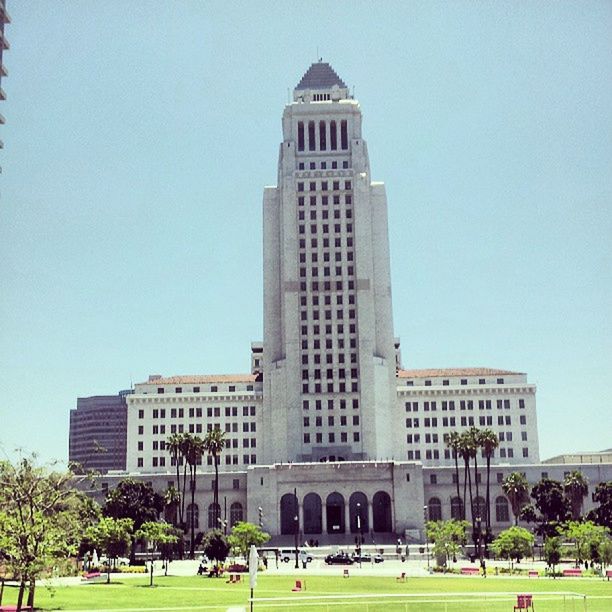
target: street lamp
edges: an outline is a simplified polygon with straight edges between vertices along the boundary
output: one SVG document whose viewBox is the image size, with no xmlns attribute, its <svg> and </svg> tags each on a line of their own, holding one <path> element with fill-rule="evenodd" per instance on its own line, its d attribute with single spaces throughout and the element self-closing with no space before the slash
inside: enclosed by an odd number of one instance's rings
<svg viewBox="0 0 612 612">
<path fill-rule="evenodd" d="M 475 519 L 476 527 L 476 550 L 478 557 L 482 564 L 482 558 L 481 537 L 481 522 L 482 520 L 479 514 Z"/>
<path fill-rule="evenodd" d="M 361 504 L 358 502 L 356 505 L 356 514 L 358 537 L 358 544 L 357 551 L 359 559 L 359 567 L 362 568 L 362 558 L 361 560 L 362 552 L 362 540 L 361 519 L 360 512 L 361 508 Z"/>
<path fill-rule="evenodd" d="M 428 506 L 426 504 L 423 508 L 425 530 L 424 528 L 425 535 L 426 551 L 427 561 L 427 565 L 428 571 L 430 568 L 430 562 L 428 544 L 428 538 L 426 524 Z"/>
<path fill-rule="evenodd" d="M 299 569 L 298 556 L 298 543 L 299 521 L 299 508 L 297 498 L 297 492 L 295 487 L 294 489 L 295 514 L 294 517 L 294 534 L 295 556 L 295 569 Z"/>
</svg>

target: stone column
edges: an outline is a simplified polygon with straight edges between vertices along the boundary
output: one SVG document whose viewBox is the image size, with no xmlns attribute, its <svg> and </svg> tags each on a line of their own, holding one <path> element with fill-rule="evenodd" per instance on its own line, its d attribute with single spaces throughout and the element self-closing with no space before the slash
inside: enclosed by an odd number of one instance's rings
<svg viewBox="0 0 612 612">
<path fill-rule="evenodd" d="M 373 531 L 373 505 L 371 500 L 368 500 L 367 508 L 368 522 L 368 527 L 369 531 Z"/>
<path fill-rule="evenodd" d="M 322 514 L 322 534 L 326 534 L 327 532 L 327 518 L 326 505 L 323 501 L 321 510 Z"/>
<path fill-rule="evenodd" d="M 347 502 L 345 502 L 345 522 L 344 520 L 345 533 L 350 533 L 350 504 Z"/>
</svg>

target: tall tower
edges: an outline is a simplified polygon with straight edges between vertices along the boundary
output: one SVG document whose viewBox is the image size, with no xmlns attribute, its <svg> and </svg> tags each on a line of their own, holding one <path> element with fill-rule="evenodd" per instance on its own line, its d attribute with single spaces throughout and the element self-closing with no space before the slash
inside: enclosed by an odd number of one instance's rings
<svg viewBox="0 0 612 612">
<path fill-rule="evenodd" d="M 386 196 L 383 183 L 371 183 L 367 146 L 362 137 L 362 116 L 358 102 L 351 97 L 347 87 L 328 63 L 317 62 L 308 69 L 294 91 L 293 102 L 285 107 L 282 123 L 284 139 L 280 146 L 277 187 L 265 187 L 263 203 L 264 289 L 264 342 L 263 361 L 264 387 L 262 462 L 341 460 L 390 458 L 393 454 L 393 416 L 396 409 L 395 356 L 392 315 Z"/>
</svg>

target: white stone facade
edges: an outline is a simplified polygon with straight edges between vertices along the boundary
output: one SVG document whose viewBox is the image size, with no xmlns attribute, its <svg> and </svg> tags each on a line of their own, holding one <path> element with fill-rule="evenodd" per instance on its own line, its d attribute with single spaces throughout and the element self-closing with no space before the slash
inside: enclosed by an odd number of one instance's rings
<svg viewBox="0 0 612 612">
<path fill-rule="evenodd" d="M 445 444 L 448 433 L 474 427 L 493 429 L 500 438 L 500 447 L 494 455 L 495 478 L 539 459 L 535 388 L 523 373 L 485 368 L 402 370 L 398 341 L 393 336 L 387 208 L 384 186 L 371 180 L 367 147 L 361 132 L 361 109 L 329 65 L 317 62 L 305 74 L 283 114 L 277 186 L 265 188 L 263 204 L 264 342 L 251 344 L 251 374 L 150 377 L 128 396 L 127 472 L 153 484 L 161 493 L 172 483 L 175 467 L 165 445 L 170 434 L 186 432 L 202 436 L 215 427 L 226 432 L 227 446 L 221 456 L 221 505 L 230 523 L 242 517 L 258 523 L 260 507 L 266 529 L 278 538 L 294 533 L 293 517 L 298 517 L 300 537 L 342 542 L 356 532 L 356 515 L 373 541 L 385 534 L 415 542 L 422 538 L 425 505 L 430 513 L 438 501 L 442 517 L 448 518 L 453 495 L 452 458 Z M 211 459 L 204 456 L 196 490 L 200 531 L 209 528 L 206 510 L 212 502 Z M 125 475 L 105 476 L 106 487 Z M 533 478 L 542 466 L 525 468 Z M 610 476 L 606 474 L 593 474 L 595 480 Z M 492 500 L 502 495 L 496 488 Z M 505 519 L 494 524 L 504 528 Z"/>
</svg>

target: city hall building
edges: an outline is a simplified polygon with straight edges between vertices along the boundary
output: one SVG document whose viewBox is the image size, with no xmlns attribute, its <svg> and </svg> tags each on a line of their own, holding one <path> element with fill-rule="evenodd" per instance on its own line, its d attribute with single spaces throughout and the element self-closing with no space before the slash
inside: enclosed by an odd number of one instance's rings
<svg viewBox="0 0 612 612">
<path fill-rule="evenodd" d="M 220 508 L 230 525 L 239 520 L 259 521 L 260 508 L 265 529 L 278 539 L 298 533 L 301 538 L 338 543 L 351 541 L 359 526 L 374 541 L 422 541 L 425 518 L 449 518 L 457 514 L 453 460 L 445 443 L 449 433 L 473 426 L 495 430 L 501 442 L 493 457 L 492 517 L 495 531 L 510 526 L 509 505 L 499 486 L 505 474 L 522 470 L 535 482 L 541 478 L 534 387 L 523 373 L 490 368 L 411 370 L 402 367 L 399 341 L 393 331 L 387 210 L 385 184 L 372 180 L 360 106 L 328 63 L 316 62 L 305 72 L 283 112 L 277 186 L 265 187 L 263 196 L 264 342 L 251 344 L 251 372 L 234 375 L 151 376 L 127 394 L 127 444 L 125 470 L 109 472 L 101 479 L 104 490 L 129 473 L 150 482 L 161 492 L 173 484 L 174 465 L 165 445 L 170 434 L 187 432 L 202 436 L 215 427 L 225 431 L 226 447 L 220 458 Z M 212 527 L 212 458 L 203 456 L 193 512 L 202 531 Z M 607 465 L 584 466 L 592 484 L 610 476 Z M 554 466 L 545 466 L 551 478 L 557 476 Z"/>
</svg>

